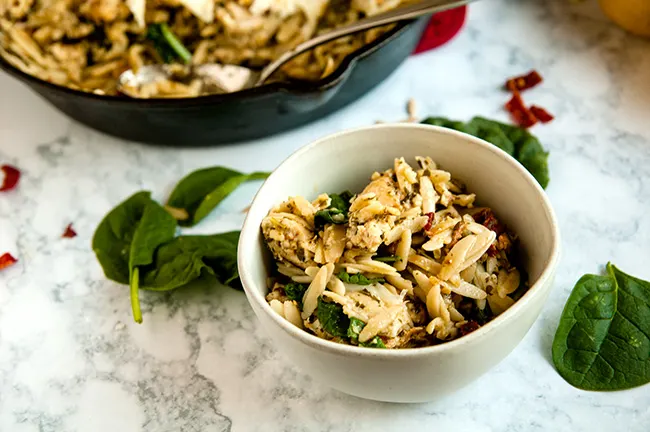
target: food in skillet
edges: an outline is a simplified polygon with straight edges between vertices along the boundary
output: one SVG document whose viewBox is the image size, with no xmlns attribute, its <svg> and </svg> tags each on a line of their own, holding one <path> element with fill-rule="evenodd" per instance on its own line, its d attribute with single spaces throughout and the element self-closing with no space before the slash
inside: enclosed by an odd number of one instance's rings
<svg viewBox="0 0 650 432">
<path fill-rule="evenodd" d="M 506 310 L 528 289 L 524 276 L 516 264 L 518 255 L 514 236 L 506 231 L 490 208 L 474 208 L 475 197 L 429 158 L 418 157 L 416 170 L 402 158 L 396 159 L 392 169 L 372 175 L 370 183 L 358 194 L 321 194 L 312 203 L 302 197 L 292 197 L 270 211 L 261 226 L 266 243 L 275 258 L 278 275 L 272 279 L 267 300 L 274 310 L 293 324 L 319 337 L 341 343 L 378 348 L 406 348 L 428 346 L 455 339 L 475 330 Z"/>
<path fill-rule="evenodd" d="M 137 70 L 142 65 L 169 63 L 175 66 L 179 75 L 143 90 L 142 97 L 196 97 L 204 93 L 198 80 L 183 80 L 183 65 L 214 63 L 241 65 L 253 68 L 261 68 L 286 51 L 319 33 L 398 6 L 405 0 L 93 0 L 0 0 L 0 55 L 14 66 L 27 73 L 52 83 L 99 94 L 117 95 L 117 78 L 127 69 Z M 317 80 L 332 73 L 346 56 L 374 40 L 385 31 L 384 27 L 328 43 L 298 57 L 286 65 L 275 79 Z"/>
</svg>

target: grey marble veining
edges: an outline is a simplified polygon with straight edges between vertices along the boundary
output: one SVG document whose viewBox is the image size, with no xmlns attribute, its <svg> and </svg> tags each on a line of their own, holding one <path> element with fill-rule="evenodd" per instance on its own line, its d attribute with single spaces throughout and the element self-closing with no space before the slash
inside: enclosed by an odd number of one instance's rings
<svg viewBox="0 0 650 432">
<path fill-rule="evenodd" d="M 633 38 L 606 22 L 592 0 L 576 5 L 564 0 L 539 1 L 489 0 L 472 6 L 468 25 L 458 39 L 436 51 L 412 58 L 371 94 L 336 114 L 289 133 L 232 147 L 176 150 L 123 142 L 71 122 L 14 80 L 0 74 L 0 161 L 21 167 L 24 175 L 17 191 L 0 196 L 0 252 L 9 250 L 21 260 L 16 266 L 0 273 L 0 432 L 259 431 L 350 431 L 447 430 L 475 432 L 564 431 L 650 431 L 650 386 L 614 393 L 591 393 L 573 389 L 558 376 L 550 362 L 550 346 L 565 300 L 581 274 L 597 272 L 610 260 L 628 272 L 650 280 L 650 41 Z M 503 362 L 471 386 L 445 400 L 433 404 L 393 405 L 356 399 L 337 392 L 308 378 L 276 352 L 255 320 L 243 294 L 226 288 L 198 286 L 167 294 L 141 293 L 145 324 L 139 326 L 131 321 L 128 290 L 106 280 L 89 247 L 94 227 L 111 207 L 138 189 L 149 189 L 160 199 L 183 174 L 200 167 L 220 164 L 247 171 L 272 169 L 295 149 L 325 134 L 382 120 L 402 120 L 407 98 L 415 96 L 422 116 L 429 114 L 467 119 L 476 114 L 507 120 L 501 108 L 508 96 L 498 89 L 507 76 L 538 68 L 547 82 L 526 94 L 526 101 L 546 107 L 558 117 L 553 123 L 534 129 L 550 152 L 551 183 L 547 191 L 556 209 L 563 234 L 563 255 L 553 292 L 539 320 L 517 349 Z M 237 229 L 257 185 L 245 185 L 194 231 L 207 233 Z M 64 227 L 72 221 L 79 237 L 60 239 Z"/>
</svg>

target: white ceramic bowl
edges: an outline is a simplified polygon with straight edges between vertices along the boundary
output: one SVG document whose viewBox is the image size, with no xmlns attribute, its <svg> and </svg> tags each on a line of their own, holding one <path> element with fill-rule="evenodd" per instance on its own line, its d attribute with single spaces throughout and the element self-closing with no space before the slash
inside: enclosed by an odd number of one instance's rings
<svg viewBox="0 0 650 432">
<path fill-rule="evenodd" d="M 431 401 L 459 389 L 477 378 L 507 356 L 522 339 L 538 316 L 550 291 L 559 255 L 559 232 L 554 213 L 544 192 L 533 177 L 514 159 L 489 143 L 465 134 L 439 127 L 411 124 L 375 125 L 374 126 L 338 133 L 301 148 L 278 167 L 259 190 L 248 213 L 239 242 L 238 265 L 246 295 L 264 329 L 274 342 L 275 348 L 315 379 L 343 392 L 368 399 L 397 402 L 414 402 Z M 372 173 L 392 167 L 394 158 L 403 156 L 412 163 L 415 156 L 429 156 L 455 177 L 466 183 L 469 191 L 476 193 L 480 204 L 490 206 L 507 226 L 519 236 L 525 253 L 524 261 L 531 285 L 530 290 L 506 312 L 476 331 L 459 339 L 432 347 L 397 350 L 370 349 L 344 345 L 320 339 L 292 325 L 272 310 L 265 300 L 268 271 L 273 268 L 272 258 L 264 246 L 259 224 L 271 208 L 291 196 L 300 195 L 313 200 L 319 193 L 346 190 L 361 191 Z"/>
</svg>

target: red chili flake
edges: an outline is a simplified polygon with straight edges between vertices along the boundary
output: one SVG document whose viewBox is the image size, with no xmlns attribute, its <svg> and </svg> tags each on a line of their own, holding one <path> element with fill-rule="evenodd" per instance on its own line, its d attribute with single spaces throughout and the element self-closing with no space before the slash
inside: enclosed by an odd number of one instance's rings
<svg viewBox="0 0 650 432">
<path fill-rule="evenodd" d="M 428 217 L 428 220 L 424 227 L 424 231 L 427 231 L 431 229 L 432 228 L 435 216 L 435 213 L 433 212 L 432 212 L 424 214 Z"/>
<path fill-rule="evenodd" d="M 511 99 L 506 103 L 505 108 L 511 115 L 515 123 L 521 127 L 525 128 L 529 128 L 536 124 L 538 120 L 533 114 L 525 105 L 519 92 L 515 90 Z"/>
<path fill-rule="evenodd" d="M 548 112 L 548 111 L 541 107 L 535 105 L 531 105 L 530 110 L 530 111 L 540 122 L 545 123 L 552 122 L 550 121 L 554 120 L 554 116 Z"/>
<path fill-rule="evenodd" d="M 425 52 L 443 45 L 448 42 L 458 34 L 462 28 L 466 20 L 467 8 L 466 6 L 456 8 L 438 13 L 433 15 L 426 28 L 423 33 L 422 37 L 413 54 Z"/>
<path fill-rule="evenodd" d="M 77 236 L 77 235 L 76 231 L 72 228 L 72 223 L 70 223 L 66 228 L 62 236 L 64 238 L 73 238 Z"/>
<path fill-rule="evenodd" d="M 9 191 L 13 189 L 17 186 L 20 176 L 20 171 L 16 168 L 12 166 L 8 165 L 1 165 L 0 169 L 4 174 L 4 179 L 0 187 L 0 191 Z"/>
<path fill-rule="evenodd" d="M 536 86 L 543 82 L 543 78 L 541 76 L 537 71 L 533 70 L 527 74 L 511 78 L 506 81 L 505 88 L 510 91 L 514 92 L 527 90 Z"/>
<path fill-rule="evenodd" d="M 4 254 L 0 256 L 0 270 L 4 269 L 11 266 L 17 262 L 18 260 L 15 258 L 9 253 L 4 253 Z"/>
<path fill-rule="evenodd" d="M 461 336 L 464 336 L 480 328 L 480 325 L 475 321 L 468 321 L 460 326 L 460 332 Z"/>
</svg>

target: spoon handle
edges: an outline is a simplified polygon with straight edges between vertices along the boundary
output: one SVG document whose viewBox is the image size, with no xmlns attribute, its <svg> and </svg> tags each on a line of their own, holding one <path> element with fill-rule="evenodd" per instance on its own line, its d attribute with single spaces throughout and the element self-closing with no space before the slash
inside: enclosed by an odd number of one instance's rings
<svg viewBox="0 0 650 432">
<path fill-rule="evenodd" d="M 258 86 L 262 84 L 276 71 L 288 61 L 301 54 L 320 45 L 339 38 L 374 28 L 404 20 L 416 18 L 425 15 L 459 7 L 470 3 L 477 0 L 425 0 L 415 4 L 395 9 L 366 18 L 348 25 L 342 26 L 308 40 L 298 45 L 293 49 L 285 53 L 264 68 L 261 73 L 255 85 Z"/>
</svg>

